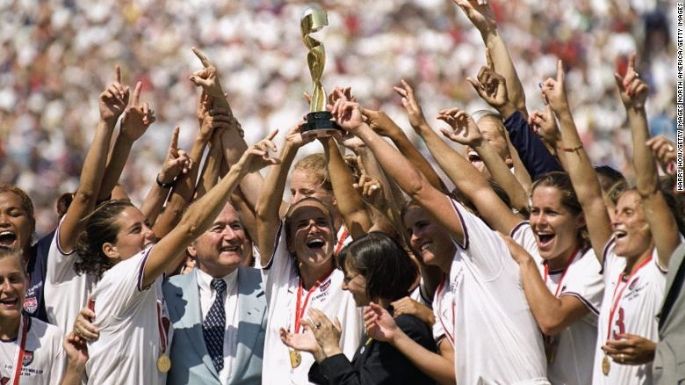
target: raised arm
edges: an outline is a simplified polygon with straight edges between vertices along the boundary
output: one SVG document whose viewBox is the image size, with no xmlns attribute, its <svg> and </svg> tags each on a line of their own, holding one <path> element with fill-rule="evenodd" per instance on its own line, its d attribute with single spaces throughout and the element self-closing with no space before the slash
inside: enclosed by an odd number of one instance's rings
<svg viewBox="0 0 685 385">
<path fill-rule="evenodd" d="M 60 226 L 58 242 L 63 252 L 68 253 L 74 249 L 76 238 L 82 227 L 81 220 L 91 212 L 95 207 L 104 173 L 108 150 L 114 128 L 119 117 L 126 107 L 128 100 L 129 90 L 120 83 L 121 76 L 118 65 L 116 71 L 116 80 L 111 84 L 100 94 L 99 101 L 100 120 L 97 126 L 93 140 L 84 160 L 80 178 L 80 184 L 77 190 Z"/>
<path fill-rule="evenodd" d="M 156 244 L 151 250 L 143 270 L 143 287 L 148 287 L 170 266 L 178 266 L 184 256 L 186 247 L 209 227 L 219 213 L 231 193 L 246 173 L 255 171 L 271 164 L 277 164 L 277 160 L 269 157 L 269 151 L 275 151 L 275 146 L 271 141 L 278 131 L 273 131 L 268 137 L 250 148 L 237 164 L 233 165 L 228 173 L 218 184 L 190 206 L 181 219 L 177 226 Z"/>
<path fill-rule="evenodd" d="M 513 259 L 518 263 L 520 269 L 521 281 L 526 298 L 532 313 L 540 329 L 545 335 L 552 336 L 556 335 L 587 314 L 589 310 L 577 297 L 570 295 L 564 295 L 557 297 L 548 289 L 540 274 L 537 264 L 529 253 L 509 237 L 505 235 L 504 239 L 508 246 Z"/>
<path fill-rule="evenodd" d="M 149 222 L 154 224 L 158 216 L 162 209 L 170 188 L 171 188 L 181 175 L 186 173 L 192 168 L 192 164 L 188 155 L 182 150 L 178 150 L 178 139 L 180 128 L 176 127 L 173 132 L 171 141 L 162 167 L 144 200 L 141 206 L 141 211 Z"/>
<path fill-rule="evenodd" d="M 419 127 L 418 133 L 425 142 L 430 152 L 435 160 L 460 191 L 469 197 L 487 223 L 497 230 L 507 234 L 522 220 L 513 214 L 507 206 L 502 202 L 489 185 L 486 179 L 461 155 L 455 151 L 434 132 L 431 127 L 426 124 Z M 479 132 L 474 121 L 464 112 L 458 111 L 448 122 L 453 125 L 456 134 L 472 133 Z M 416 103 L 412 88 L 405 84 L 404 88 L 396 88 L 403 98 L 402 103 L 407 106 L 412 99 Z"/>
<path fill-rule="evenodd" d="M 468 18 L 479 31 L 486 47 L 486 54 L 493 70 L 505 77 L 507 85 L 507 91 L 512 104 L 516 108 L 510 112 L 518 110 L 527 118 L 527 112 L 525 102 L 525 96 L 523 88 L 506 45 L 498 31 L 496 21 L 491 9 L 487 1 L 475 0 L 453 0 L 464 12 Z M 503 115 L 504 119 L 510 115 Z"/>
<path fill-rule="evenodd" d="M 443 129 L 442 131 L 445 136 L 451 140 L 464 145 L 469 146 L 477 152 L 487 167 L 495 182 L 503 188 L 511 201 L 512 207 L 520 211 L 526 210 L 528 205 L 528 195 L 516 178 L 511 172 L 509 168 L 493 147 L 483 137 L 477 125 L 475 123 L 467 125 L 458 131 Z M 456 118 L 460 116 L 460 109 L 452 108 L 454 109 L 442 110 L 440 113 L 439 118 L 452 125 L 457 125 Z"/>
<path fill-rule="evenodd" d="M 523 114 L 515 111 L 515 108 L 509 98 L 506 78 L 489 67 L 482 67 L 479 72 L 477 78 L 466 78 L 480 97 L 492 107 L 496 109 L 503 118 L 503 122 L 508 134 L 509 140 L 516 149 L 525 167 L 532 179 L 536 179 L 544 173 L 552 171 L 562 171 L 556 158 L 549 152 L 540 138 L 533 133 L 528 124 L 527 120 Z"/>
<path fill-rule="evenodd" d="M 567 169 L 579 202 L 582 207 L 592 247 L 601 265 L 603 264 L 603 250 L 612 233 L 612 227 L 604 201 L 598 179 L 578 134 L 568 103 L 564 83 L 563 63 L 559 60 L 557 64 L 557 71 L 556 78 L 549 78 L 543 82 L 542 91 L 551 108 L 558 118 L 560 126 L 562 148 L 557 150 L 565 152 L 565 161 Z"/>
<path fill-rule="evenodd" d="M 336 142 L 332 137 L 323 138 L 322 142 L 327 161 L 328 173 L 336 200 L 338 209 L 353 239 L 359 238 L 367 233 L 371 229 L 373 222 L 360 193 L 354 187 L 354 177 L 341 155 Z"/>
<path fill-rule="evenodd" d="M 280 163 L 271 169 L 265 180 L 259 196 L 256 208 L 257 226 L 257 244 L 260 256 L 260 266 L 266 266 L 268 265 L 275 250 L 277 233 L 279 228 L 281 219 L 279 213 L 288 173 L 296 154 L 300 147 L 304 145 L 305 141 L 301 135 L 302 121 L 287 134 L 285 143 L 281 154 Z"/>
<path fill-rule="evenodd" d="M 131 104 L 127 107 L 122 116 L 120 132 L 112 149 L 105 171 L 98 199 L 100 201 L 107 199 L 118 181 L 128 158 L 133 143 L 141 137 L 156 119 L 154 111 L 147 102 L 141 103 L 140 98 L 142 83 L 138 82 L 133 92 Z"/>
<path fill-rule="evenodd" d="M 208 113 L 204 120 L 202 125 L 196 136 L 189 154 L 190 162 L 193 166 L 176 182 L 172 193 L 163 212 L 154 224 L 153 229 L 156 238 L 160 239 L 170 232 L 177 224 L 188 204 L 192 200 L 195 190 L 195 184 L 199 171 L 200 159 L 206 145 L 210 139 L 214 130 L 221 127 L 225 123 L 220 119 L 215 119 L 215 115 Z"/>
<path fill-rule="evenodd" d="M 227 173 L 221 173 L 222 165 L 224 161 L 222 141 L 221 140 L 222 130 L 216 130 L 213 134 L 210 143 L 210 148 L 207 154 L 204 167 L 202 171 L 201 177 L 195 192 L 195 199 L 199 199 L 216 184 L 220 176 Z"/>
<path fill-rule="evenodd" d="M 456 214 L 450 215 L 454 210 L 450 199 L 443 193 L 431 185 L 422 173 L 398 151 L 370 128 L 363 120 L 360 108 L 357 103 L 338 100 L 332 112 L 340 126 L 348 132 L 359 137 L 373 153 L 379 163 L 391 178 L 392 177 L 405 192 L 435 217 L 449 231 L 454 235 L 457 241 L 464 242 L 464 231 Z"/>
<path fill-rule="evenodd" d="M 637 182 L 637 187 L 657 250 L 660 266 L 668 268 L 670 257 L 680 242 L 679 230 L 672 211 L 669 207 L 659 186 L 657 167 L 654 155 L 646 142 L 650 139 L 645 108 L 645 103 L 648 93 L 648 87 L 635 70 L 635 54 L 630 57 L 629 65 L 625 77 L 615 74 L 621 99 L 626 109 L 633 142 L 633 161 Z"/>
<path fill-rule="evenodd" d="M 430 183 L 437 189 L 447 193 L 447 189 L 443 182 L 430 164 L 416 148 L 398 125 L 383 111 L 375 111 L 367 109 L 362 109 L 362 112 L 370 127 L 381 136 L 388 137 L 402 154 L 413 164 L 417 167 Z M 411 103 L 406 106 L 408 113 L 410 123 L 412 127 L 418 127 L 427 123 L 419 105 L 415 103 Z"/>
</svg>

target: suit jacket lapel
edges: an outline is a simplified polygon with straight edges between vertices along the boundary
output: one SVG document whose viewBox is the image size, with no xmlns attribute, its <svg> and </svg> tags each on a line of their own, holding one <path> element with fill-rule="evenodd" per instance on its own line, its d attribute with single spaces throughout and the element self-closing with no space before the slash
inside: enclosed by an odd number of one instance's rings
<svg viewBox="0 0 685 385">
<path fill-rule="evenodd" d="M 672 287 L 677 270 L 679 268 L 685 257 L 685 252 L 682 250 L 685 249 L 685 243 L 682 243 L 674 252 L 670 259 L 668 268 L 671 273 L 667 275 L 666 287 L 665 288 L 665 293 L 668 293 Z"/>
<path fill-rule="evenodd" d="M 248 363 L 250 356 L 255 348 L 254 346 L 260 330 L 265 312 L 264 304 L 257 299 L 258 296 L 263 295 L 263 291 L 259 286 L 259 282 L 254 282 L 250 278 L 249 273 L 241 267 L 238 272 L 238 323 L 239 327 L 238 332 L 241 341 L 250 341 L 249 345 L 238 343 L 234 367 L 230 376 L 230 380 L 242 375 Z M 242 327 L 242 326 L 252 325 L 252 327 Z"/>
</svg>

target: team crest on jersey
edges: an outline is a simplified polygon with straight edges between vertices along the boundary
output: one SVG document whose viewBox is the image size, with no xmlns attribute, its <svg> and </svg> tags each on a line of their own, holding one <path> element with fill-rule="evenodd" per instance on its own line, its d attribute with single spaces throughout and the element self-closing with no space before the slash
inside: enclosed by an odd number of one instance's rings
<svg viewBox="0 0 685 385">
<path fill-rule="evenodd" d="M 24 302 L 23 305 L 23 309 L 27 312 L 32 314 L 35 313 L 38 307 L 38 303 L 36 297 L 27 297 Z"/>
<path fill-rule="evenodd" d="M 331 284 L 331 280 L 329 277 L 327 280 L 322 283 L 319 287 L 319 291 L 321 292 L 325 292 L 330 286 Z"/>
<path fill-rule="evenodd" d="M 630 284 L 628 288 L 631 292 L 636 287 L 640 277 L 636 277 Z"/>
<path fill-rule="evenodd" d="M 25 351 L 22 364 L 23 367 L 30 365 L 32 362 L 34 357 L 34 353 L 31 351 Z"/>
</svg>

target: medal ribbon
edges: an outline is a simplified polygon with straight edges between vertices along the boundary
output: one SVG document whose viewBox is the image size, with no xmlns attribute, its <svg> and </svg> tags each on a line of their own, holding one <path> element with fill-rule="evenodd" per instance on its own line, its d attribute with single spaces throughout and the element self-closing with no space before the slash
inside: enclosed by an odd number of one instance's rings
<svg viewBox="0 0 685 385">
<path fill-rule="evenodd" d="M 167 329 L 164 324 L 162 315 L 161 306 L 159 302 L 157 302 L 157 309 L 158 327 L 160 339 L 160 357 L 166 353 L 168 341 Z"/>
<path fill-rule="evenodd" d="M 568 268 L 575 258 L 576 255 L 579 251 L 579 247 L 576 247 L 569 257 L 562 271 L 562 274 L 557 285 L 555 292 L 555 297 L 558 297 L 560 288 L 562 287 L 562 283 L 565 276 L 568 270 Z M 549 274 L 549 266 L 545 260 L 544 269 L 544 281 L 546 285 Z"/>
<path fill-rule="evenodd" d="M 438 319 L 442 326 L 446 336 L 452 345 L 454 346 L 455 344 L 454 336 L 450 334 L 447 327 L 445 322 L 443 320 L 442 313 L 440 307 L 440 302 L 437 303 L 438 308 L 437 311 Z M 446 285 L 447 277 L 444 275 L 436 291 L 435 297 L 437 298 L 439 293 L 443 290 L 447 290 Z M 452 305 L 452 326 L 456 322 L 455 315 L 455 305 L 453 300 Z"/>
<path fill-rule="evenodd" d="M 627 277 L 625 285 L 621 286 L 620 292 L 618 289 L 624 279 L 625 272 L 621 273 L 613 294 L 612 306 L 610 309 L 610 313 L 606 340 L 608 341 L 610 339 L 614 315 L 616 310 L 619 306 L 622 295 L 625 288 L 629 286 L 637 272 L 649 262 L 653 259 L 651 254 L 650 256 L 638 265 L 634 266 L 631 272 Z"/>
<path fill-rule="evenodd" d="M 338 255 L 343 248 L 345 241 L 349 235 L 349 231 L 345 228 L 342 233 L 335 247 L 334 251 L 334 255 Z"/>
<path fill-rule="evenodd" d="M 23 366 L 23 361 L 25 353 L 25 348 L 28 330 L 29 328 L 29 321 L 27 316 L 23 315 L 20 318 L 19 330 L 21 330 L 21 334 L 19 335 L 18 346 L 15 361 L 14 372 L 10 382 L 13 385 L 18 385 L 20 378 L 21 374 L 21 370 Z"/>
<path fill-rule="evenodd" d="M 301 324 L 301 321 L 304 314 L 312 293 L 318 289 L 322 282 L 326 280 L 332 273 L 335 269 L 331 269 L 330 271 L 326 273 L 314 283 L 314 285 L 308 290 L 303 303 L 302 302 L 303 282 L 302 278 L 300 278 L 298 287 L 296 305 L 294 333 L 299 333 Z"/>
</svg>

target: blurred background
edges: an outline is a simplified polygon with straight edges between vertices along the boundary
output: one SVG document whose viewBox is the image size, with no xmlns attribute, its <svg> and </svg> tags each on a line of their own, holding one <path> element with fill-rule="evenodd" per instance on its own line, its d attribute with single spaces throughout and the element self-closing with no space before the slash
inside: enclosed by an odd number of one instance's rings
<svg viewBox="0 0 685 385">
<path fill-rule="evenodd" d="M 124 82 L 133 88 L 136 81 L 143 81 L 143 100 L 152 103 L 159 119 L 135 146 L 121 180 L 134 201 L 139 203 L 157 173 L 175 125 L 181 126 L 181 146 L 188 149 L 197 127 L 194 111 L 198 93 L 187 76 L 202 66 L 190 50 L 193 45 L 203 49 L 217 65 L 236 117 L 240 120 L 251 144 L 273 129 L 280 128 L 279 139 L 308 109 L 302 94 L 312 88 L 299 28 L 300 19 L 308 1 L 228 0 L 98 0 L 0 0 L 0 183 L 13 183 L 26 190 L 35 202 L 38 234 L 53 230 L 57 220 L 54 203 L 60 193 L 76 190 L 82 160 L 98 119 L 97 96 L 114 77 L 114 64 L 121 64 Z M 651 132 L 675 138 L 675 1 L 641 0 L 571 0 L 567 1 L 491 0 L 499 25 L 525 88 L 529 111 L 543 106 L 537 84 L 555 71 L 556 57 L 563 59 L 568 69 L 567 86 L 578 129 L 594 163 L 610 165 L 632 176 L 627 159 L 630 149 L 630 135 L 625 129 L 625 113 L 616 92 L 613 74 L 630 52 L 639 52 L 639 70 L 650 86 L 648 109 Z M 325 44 L 327 59 L 323 82 L 327 89 L 348 85 L 366 107 L 384 110 L 413 136 L 393 86 L 403 78 L 413 83 L 428 121 L 438 127 L 437 110 L 457 105 L 472 111 L 483 106 L 465 78 L 474 75 L 485 62 L 482 38 L 451 0 L 332 0 L 318 3 L 328 11 L 329 27 L 316 36 Z M 304 152 L 320 152 L 319 144 L 310 144 Z"/>
</svg>

